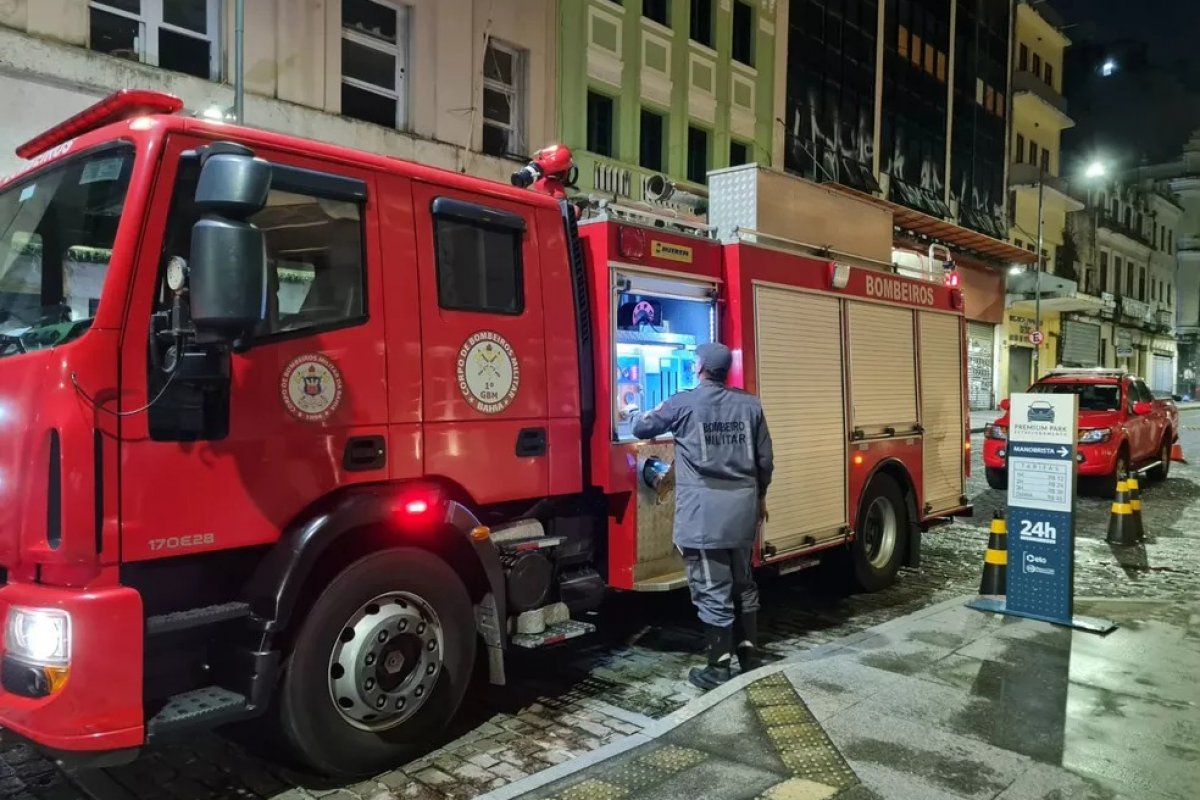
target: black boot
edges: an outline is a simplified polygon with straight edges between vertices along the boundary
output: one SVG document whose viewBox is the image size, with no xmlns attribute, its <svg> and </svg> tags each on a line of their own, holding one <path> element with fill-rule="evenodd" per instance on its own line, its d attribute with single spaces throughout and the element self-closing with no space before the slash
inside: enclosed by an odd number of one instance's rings
<svg viewBox="0 0 1200 800">
<path fill-rule="evenodd" d="M 764 652 L 758 647 L 757 612 L 741 613 L 735 623 L 736 654 L 739 662 L 740 673 L 746 673 L 779 659 L 775 656 Z"/>
<path fill-rule="evenodd" d="M 730 680 L 731 676 L 731 653 L 733 642 L 733 633 L 732 626 L 724 627 L 705 625 L 708 660 L 708 666 L 691 668 L 688 679 L 694 685 L 705 690 L 710 690 Z"/>
</svg>

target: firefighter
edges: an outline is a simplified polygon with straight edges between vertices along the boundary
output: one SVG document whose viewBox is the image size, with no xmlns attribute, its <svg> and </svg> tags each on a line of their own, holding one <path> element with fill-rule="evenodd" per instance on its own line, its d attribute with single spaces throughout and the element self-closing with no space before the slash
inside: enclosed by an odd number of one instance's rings
<svg viewBox="0 0 1200 800">
<path fill-rule="evenodd" d="M 757 613 L 760 601 L 752 572 L 752 551 L 758 523 L 767 517 L 765 497 L 773 472 L 772 444 L 760 401 L 751 394 L 725 386 L 732 360 L 730 349 L 721 344 L 706 344 L 697 348 L 697 369 L 702 380 L 696 389 L 676 394 L 643 416 L 634 405 L 623 409 L 625 417 L 633 417 L 633 434 L 645 440 L 671 432 L 675 441 L 676 500 L 673 540 L 684 558 L 691 596 L 706 631 L 708 666 L 691 669 L 688 679 L 698 687 L 708 690 L 730 680 L 732 654 L 736 651 L 742 673 L 755 668 L 762 662 L 757 649 Z"/>
</svg>

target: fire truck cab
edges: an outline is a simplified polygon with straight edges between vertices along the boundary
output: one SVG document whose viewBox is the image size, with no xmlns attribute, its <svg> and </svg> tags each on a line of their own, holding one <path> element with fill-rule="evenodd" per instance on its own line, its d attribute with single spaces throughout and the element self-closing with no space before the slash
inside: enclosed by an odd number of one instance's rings
<svg viewBox="0 0 1200 800">
<path fill-rule="evenodd" d="M 683 586 L 683 566 L 672 544 L 671 442 L 634 442 L 618 411 L 630 402 L 646 408 L 694 385 L 695 346 L 720 339 L 737 355 L 733 383 L 761 395 L 776 444 L 776 481 L 755 562 L 784 572 L 811 565 L 822 551 L 844 554 L 859 587 L 879 590 L 918 557 L 921 530 L 953 514 L 967 513 L 961 293 L 946 282 L 900 277 L 878 260 L 830 257 L 736 220 L 740 199 L 714 175 L 713 212 L 726 196 L 721 227 L 607 206 L 578 224 L 572 207 L 544 195 L 335 145 L 180 116 L 178 99 L 151 92 L 121 92 L 23 146 L 29 167 L 0 185 L 0 557 L 6 572 L 0 602 L 5 628 L 0 685 L 0 726 L 63 758 L 99 764 L 130 758 L 148 741 L 269 714 L 299 757 L 327 774 L 369 775 L 424 749 L 454 716 L 479 657 L 494 685 L 505 683 L 505 651 L 545 646 L 588 632 L 606 590 L 659 591 Z M 751 187 L 762 172 L 750 166 L 729 181 Z"/>
</svg>

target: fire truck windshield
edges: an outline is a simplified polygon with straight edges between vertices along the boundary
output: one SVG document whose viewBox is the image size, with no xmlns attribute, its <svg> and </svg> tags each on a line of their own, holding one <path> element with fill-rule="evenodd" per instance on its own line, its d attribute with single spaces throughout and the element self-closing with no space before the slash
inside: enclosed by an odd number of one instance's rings
<svg viewBox="0 0 1200 800">
<path fill-rule="evenodd" d="M 15 182 L 0 193 L 0 357 L 56 346 L 83 334 L 96 314 L 127 192 L 134 156 L 132 145 L 110 146 L 61 162 Z"/>
</svg>

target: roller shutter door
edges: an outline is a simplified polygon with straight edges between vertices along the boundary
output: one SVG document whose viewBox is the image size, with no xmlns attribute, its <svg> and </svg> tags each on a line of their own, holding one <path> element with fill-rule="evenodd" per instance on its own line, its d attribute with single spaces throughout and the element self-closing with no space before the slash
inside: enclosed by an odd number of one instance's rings
<svg viewBox="0 0 1200 800">
<path fill-rule="evenodd" d="M 925 514 L 935 514 L 960 507 L 963 493 L 963 438 L 964 434 L 963 415 L 961 344 L 961 319 L 949 314 L 919 313 L 921 419 L 924 430 L 923 441 L 923 497 Z"/>
<path fill-rule="evenodd" d="M 889 427 L 900 433 L 913 430 L 918 421 L 914 353 L 913 312 L 907 309 L 856 302 L 848 302 L 851 383 L 852 427 L 866 436 L 884 434 Z"/>
<path fill-rule="evenodd" d="M 1169 394 L 1174 393 L 1174 377 L 1173 360 L 1170 355 L 1157 353 L 1152 354 L 1152 371 L 1151 388 L 1154 393 Z"/>
<path fill-rule="evenodd" d="M 844 418 L 843 371 L 840 300 L 759 285 L 755 292 L 758 391 L 773 440 L 775 463 L 774 480 L 768 496 L 771 517 L 764 530 L 764 542 L 781 554 L 804 547 L 809 538 L 813 543 L 843 536 L 846 523 L 846 430 Z"/>
<path fill-rule="evenodd" d="M 987 323 L 967 322 L 968 342 L 968 383 L 970 408 L 974 410 L 989 410 L 995 407 L 993 390 L 994 384 L 995 326 Z"/>
<path fill-rule="evenodd" d="M 1063 320 L 1061 324 L 1061 364 L 1070 367 L 1093 367 L 1099 365 L 1100 355 L 1100 326 L 1074 320 Z"/>
</svg>

